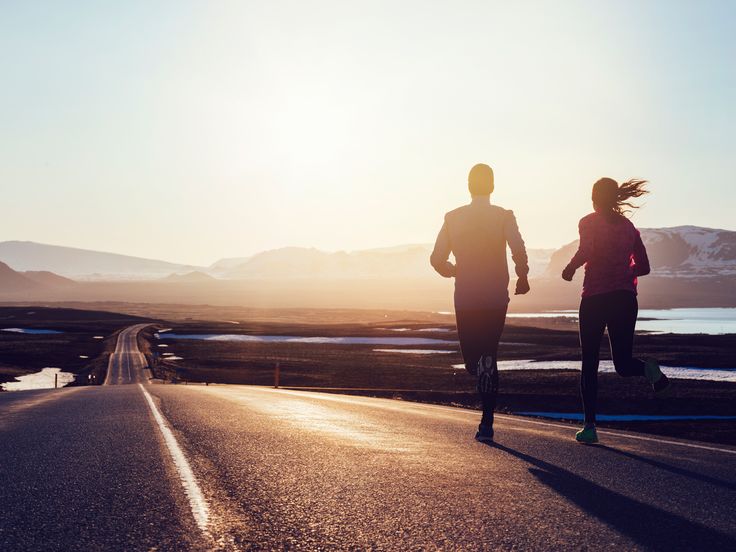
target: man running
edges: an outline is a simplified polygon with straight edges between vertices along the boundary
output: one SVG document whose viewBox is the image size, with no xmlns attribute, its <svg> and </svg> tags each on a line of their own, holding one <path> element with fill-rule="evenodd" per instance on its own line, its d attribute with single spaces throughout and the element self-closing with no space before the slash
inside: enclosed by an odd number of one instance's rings
<svg viewBox="0 0 736 552">
<path fill-rule="evenodd" d="M 508 286 L 510 280 L 505 245 L 510 247 L 517 277 L 516 294 L 526 294 L 530 289 L 528 281 L 528 261 L 524 243 L 519 231 L 513 212 L 491 204 L 490 196 L 494 189 L 493 171 L 487 164 L 476 164 L 468 175 L 468 186 L 472 199 L 470 203 L 447 213 L 430 259 L 431 265 L 442 277 L 455 278 L 455 290 L 454 299 L 457 330 L 466 370 L 477 378 L 477 388 L 480 395 L 483 413 L 475 439 L 482 442 L 493 442 L 493 416 L 498 388 L 497 354 L 500 338 L 504 327 L 509 299 Z M 448 261 L 450 253 L 454 254 L 455 264 Z"/>
</svg>

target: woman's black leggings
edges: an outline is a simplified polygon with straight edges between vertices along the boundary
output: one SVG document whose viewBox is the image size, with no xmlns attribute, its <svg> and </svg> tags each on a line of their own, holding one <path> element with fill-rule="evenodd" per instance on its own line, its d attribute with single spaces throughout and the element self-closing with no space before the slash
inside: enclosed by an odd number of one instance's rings
<svg viewBox="0 0 736 552">
<path fill-rule="evenodd" d="M 586 425 L 595 423 L 597 400 L 597 378 L 601 338 L 607 327 L 612 359 L 617 373 L 623 377 L 644 376 L 644 362 L 632 357 L 635 325 L 638 312 L 638 304 L 636 294 L 623 290 L 583 298 L 580 304 L 579 315 L 579 326 L 582 355 L 581 391 Z"/>
</svg>

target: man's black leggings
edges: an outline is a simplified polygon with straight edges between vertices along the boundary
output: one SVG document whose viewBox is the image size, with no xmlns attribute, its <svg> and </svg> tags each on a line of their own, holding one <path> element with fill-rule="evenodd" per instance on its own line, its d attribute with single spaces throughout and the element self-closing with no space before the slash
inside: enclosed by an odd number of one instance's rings
<svg viewBox="0 0 736 552">
<path fill-rule="evenodd" d="M 491 355 L 496 363 L 500 339 L 504 328 L 507 309 L 505 306 L 500 308 L 469 310 L 456 310 L 456 317 L 458 336 L 466 370 L 472 375 L 477 376 L 477 367 L 481 356 Z M 480 393 L 481 402 L 483 407 L 483 423 L 493 424 L 493 413 L 496 403 L 496 392 Z M 493 390 L 498 388 L 498 382 L 497 371 L 493 371 L 495 375 L 492 385 Z"/>
<path fill-rule="evenodd" d="M 607 327 L 612 359 L 617 373 L 623 377 L 644 376 L 644 362 L 632 357 L 635 325 L 638 313 L 638 304 L 636 295 L 632 292 L 623 290 L 583 298 L 580 303 L 579 316 L 579 326 L 582 357 L 581 392 L 586 424 L 595 424 L 597 400 L 597 379 L 600 345 L 604 331 Z"/>
</svg>

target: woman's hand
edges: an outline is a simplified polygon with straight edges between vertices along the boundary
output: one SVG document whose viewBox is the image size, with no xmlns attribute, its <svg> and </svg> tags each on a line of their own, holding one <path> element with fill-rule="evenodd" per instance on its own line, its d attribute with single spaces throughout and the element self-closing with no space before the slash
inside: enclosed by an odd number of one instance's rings
<svg viewBox="0 0 736 552">
<path fill-rule="evenodd" d="M 572 281 L 573 277 L 575 273 L 576 269 L 571 266 L 572 265 L 567 265 L 564 269 L 562 273 L 562 278 L 567 281 Z"/>
</svg>

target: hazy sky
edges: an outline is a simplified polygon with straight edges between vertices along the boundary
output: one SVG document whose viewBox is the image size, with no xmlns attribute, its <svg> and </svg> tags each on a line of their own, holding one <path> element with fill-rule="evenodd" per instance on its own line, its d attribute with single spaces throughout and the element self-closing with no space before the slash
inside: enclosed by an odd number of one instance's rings
<svg viewBox="0 0 736 552">
<path fill-rule="evenodd" d="M 214 1 L 37 2 L 0 0 L 0 180 L 1 192 L 0 240 L 24 239 L 202 264 L 288 244 L 336 250 L 433 241 L 445 211 L 467 201 L 466 173 L 473 164 L 484 161 L 496 169 L 495 202 L 515 211 L 528 246 L 555 247 L 576 237 L 577 220 L 589 210 L 590 184 L 600 176 L 650 178 L 652 194 L 634 220 L 640 226 L 700 225 L 733 229 L 736 201 L 736 2 L 614 1 L 465 2 L 395 1 L 276 2 Z"/>
</svg>

